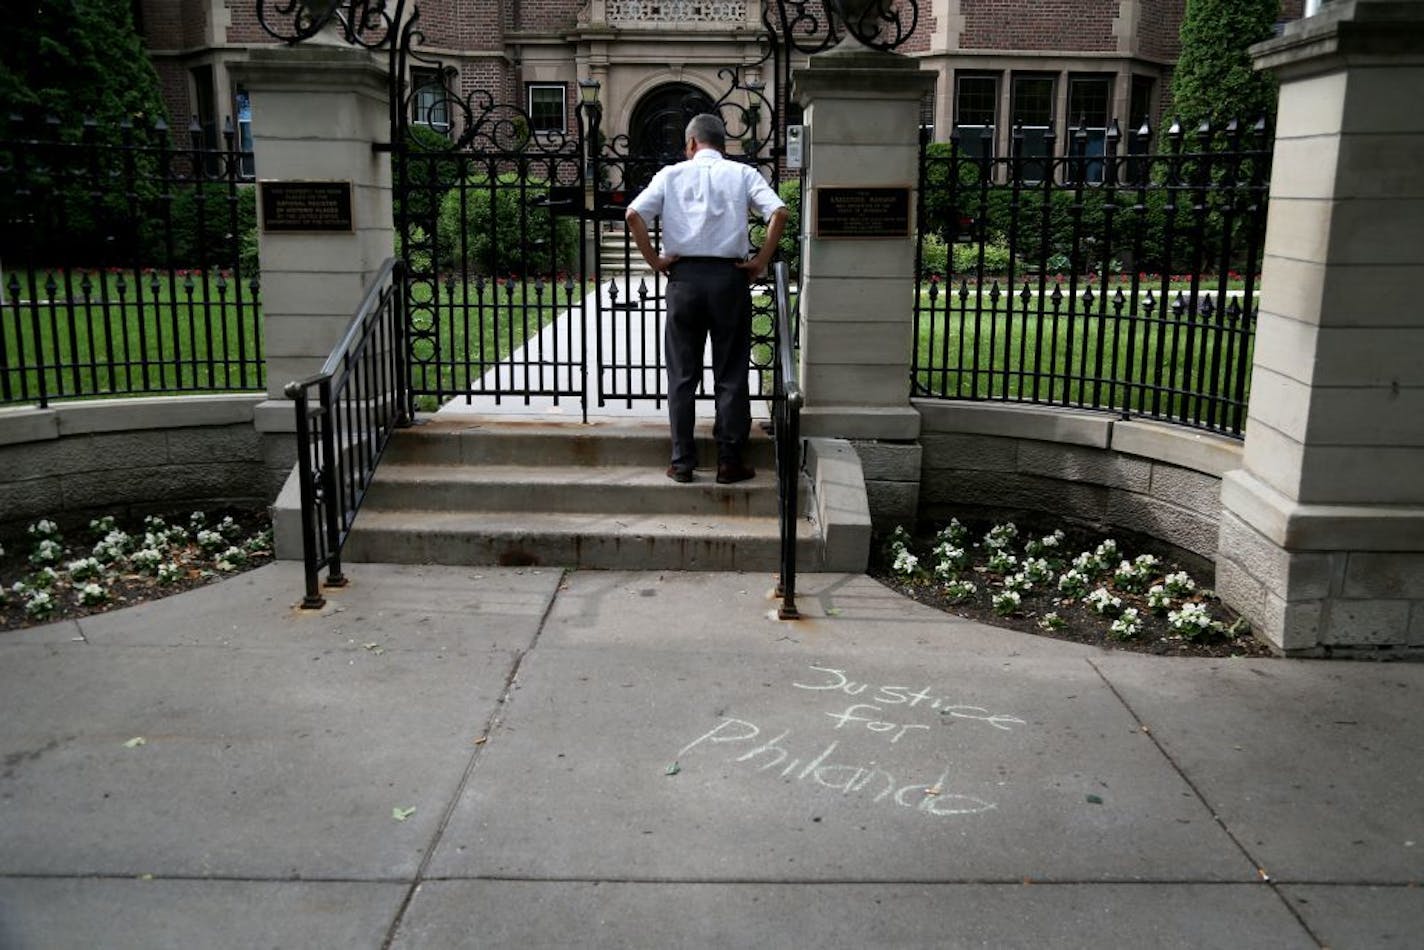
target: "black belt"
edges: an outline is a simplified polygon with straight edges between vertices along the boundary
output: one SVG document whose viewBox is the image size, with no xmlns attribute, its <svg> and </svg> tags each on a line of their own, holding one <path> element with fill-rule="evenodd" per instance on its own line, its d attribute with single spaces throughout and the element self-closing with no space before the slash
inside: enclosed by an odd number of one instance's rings
<svg viewBox="0 0 1424 950">
<path fill-rule="evenodd" d="M 741 263 L 742 259 L 731 257 L 698 256 L 679 256 L 674 263 L 723 264 L 735 265 Z"/>
</svg>

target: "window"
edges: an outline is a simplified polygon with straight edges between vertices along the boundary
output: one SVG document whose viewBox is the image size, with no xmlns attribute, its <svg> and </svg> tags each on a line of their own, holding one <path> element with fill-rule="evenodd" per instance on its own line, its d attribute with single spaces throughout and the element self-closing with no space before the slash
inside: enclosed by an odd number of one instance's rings
<svg viewBox="0 0 1424 950">
<path fill-rule="evenodd" d="M 960 75 L 956 76 L 955 127 L 960 139 L 960 148 L 968 155 L 985 158 L 992 157 L 995 132 L 998 97 L 998 79 L 993 75 Z"/>
<path fill-rule="evenodd" d="M 530 83 L 526 85 L 527 97 L 527 110 L 534 132 L 565 132 L 567 128 L 566 113 L 567 92 L 565 83 Z"/>
<path fill-rule="evenodd" d="M 253 151 L 252 120 L 250 96 L 246 89 L 238 87 L 234 95 L 237 138 L 236 147 L 242 154 L 240 161 L 240 175 L 245 178 L 253 178 L 255 174 Z"/>
<path fill-rule="evenodd" d="M 1085 181 L 1099 183 L 1103 180 L 1105 143 L 1112 89 L 1112 78 L 1105 76 L 1080 76 L 1070 78 L 1068 104 L 1072 153 L 1076 160 L 1069 163 L 1069 181 L 1076 181 L 1080 168 Z"/>
<path fill-rule="evenodd" d="M 1048 135 L 1052 127 L 1055 92 L 1055 81 L 1051 76 L 1015 75 L 1013 79 L 1011 111 L 1016 133 L 1022 132 L 1021 149 L 1017 156 L 1023 160 L 1017 166 L 1022 180 L 1029 182 L 1042 181 L 1051 166 Z"/>
<path fill-rule="evenodd" d="M 413 89 L 411 121 L 415 124 L 424 125 L 443 134 L 450 130 L 449 104 L 447 94 L 437 69 L 411 69 L 411 84 Z"/>
</svg>

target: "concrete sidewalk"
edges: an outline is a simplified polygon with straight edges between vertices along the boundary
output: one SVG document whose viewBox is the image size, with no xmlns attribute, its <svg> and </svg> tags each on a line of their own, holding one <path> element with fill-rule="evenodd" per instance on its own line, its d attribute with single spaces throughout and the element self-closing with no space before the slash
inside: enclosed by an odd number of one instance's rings
<svg viewBox="0 0 1424 950">
<path fill-rule="evenodd" d="M 827 947 L 1399 947 L 1417 945 L 1424 926 L 1424 665 L 1251 660 L 1178 660 L 1105 652 L 959 620 L 911 603 L 862 576 L 805 575 L 801 623 L 772 621 L 767 576 L 352 565 L 352 583 L 319 614 L 299 614 L 300 566 L 284 562 L 154 604 L 0 636 L 0 948 Z"/>
</svg>

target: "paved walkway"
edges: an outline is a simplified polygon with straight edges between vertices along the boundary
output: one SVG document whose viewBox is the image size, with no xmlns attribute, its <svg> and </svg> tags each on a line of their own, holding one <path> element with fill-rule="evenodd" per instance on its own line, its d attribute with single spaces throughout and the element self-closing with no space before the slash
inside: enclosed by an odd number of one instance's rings
<svg viewBox="0 0 1424 950">
<path fill-rule="evenodd" d="M 298 565 L 280 563 L 161 602 L 0 636 L 0 948 L 882 947 L 1405 947 L 1424 933 L 1424 664 L 1162 659 L 1106 652 L 961 621 L 906 601 L 862 576 L 805 575 L 801 623 L 772 621 L 768 576 L 351 565 L 352 583 L 317 614 L 293 611 L 301 586 Z"/>
<path fill-rule="evenodd" d="M 661 364 L 665 315 L 651 307 L 623 312 L 614 305 L 638 299 L 640 290 L 654 293 L 654 275 L 650 269 L 635 269 L 629 272 L 608 273 L 600 287 L 589 292 L 577 307 L 565 309 L 522 347 L 484 374 L 468 397 L 459 397 L 444 404 L 435 415 L 443 419 L 496 414 L 508 417 L 581 419 L 582 411 L 579 396 L 495 396 L 490 393 L 559 389 L 566 392 L 579 390 L 586 342 L 590 418 L 634 418 L 667 420 L 667 402 L 653 397 L 667 388 Z M 698 419 L 714 419 L 715 407 L 709 399 L 694 403 Z M 704 371 L 704 390 L 711 393 L 714 380 L 710 368 Z M 756 372 L 748 376 L 752 394 L 761 391 Z M 605 315 L 601 323 L 594 320 L 601 299 Z M 704 366 L 711 367 L 710 342 L 704 352 Z M 597 404 L 600 392 L 608 394 L 603 406 Z"/>
</svg>

